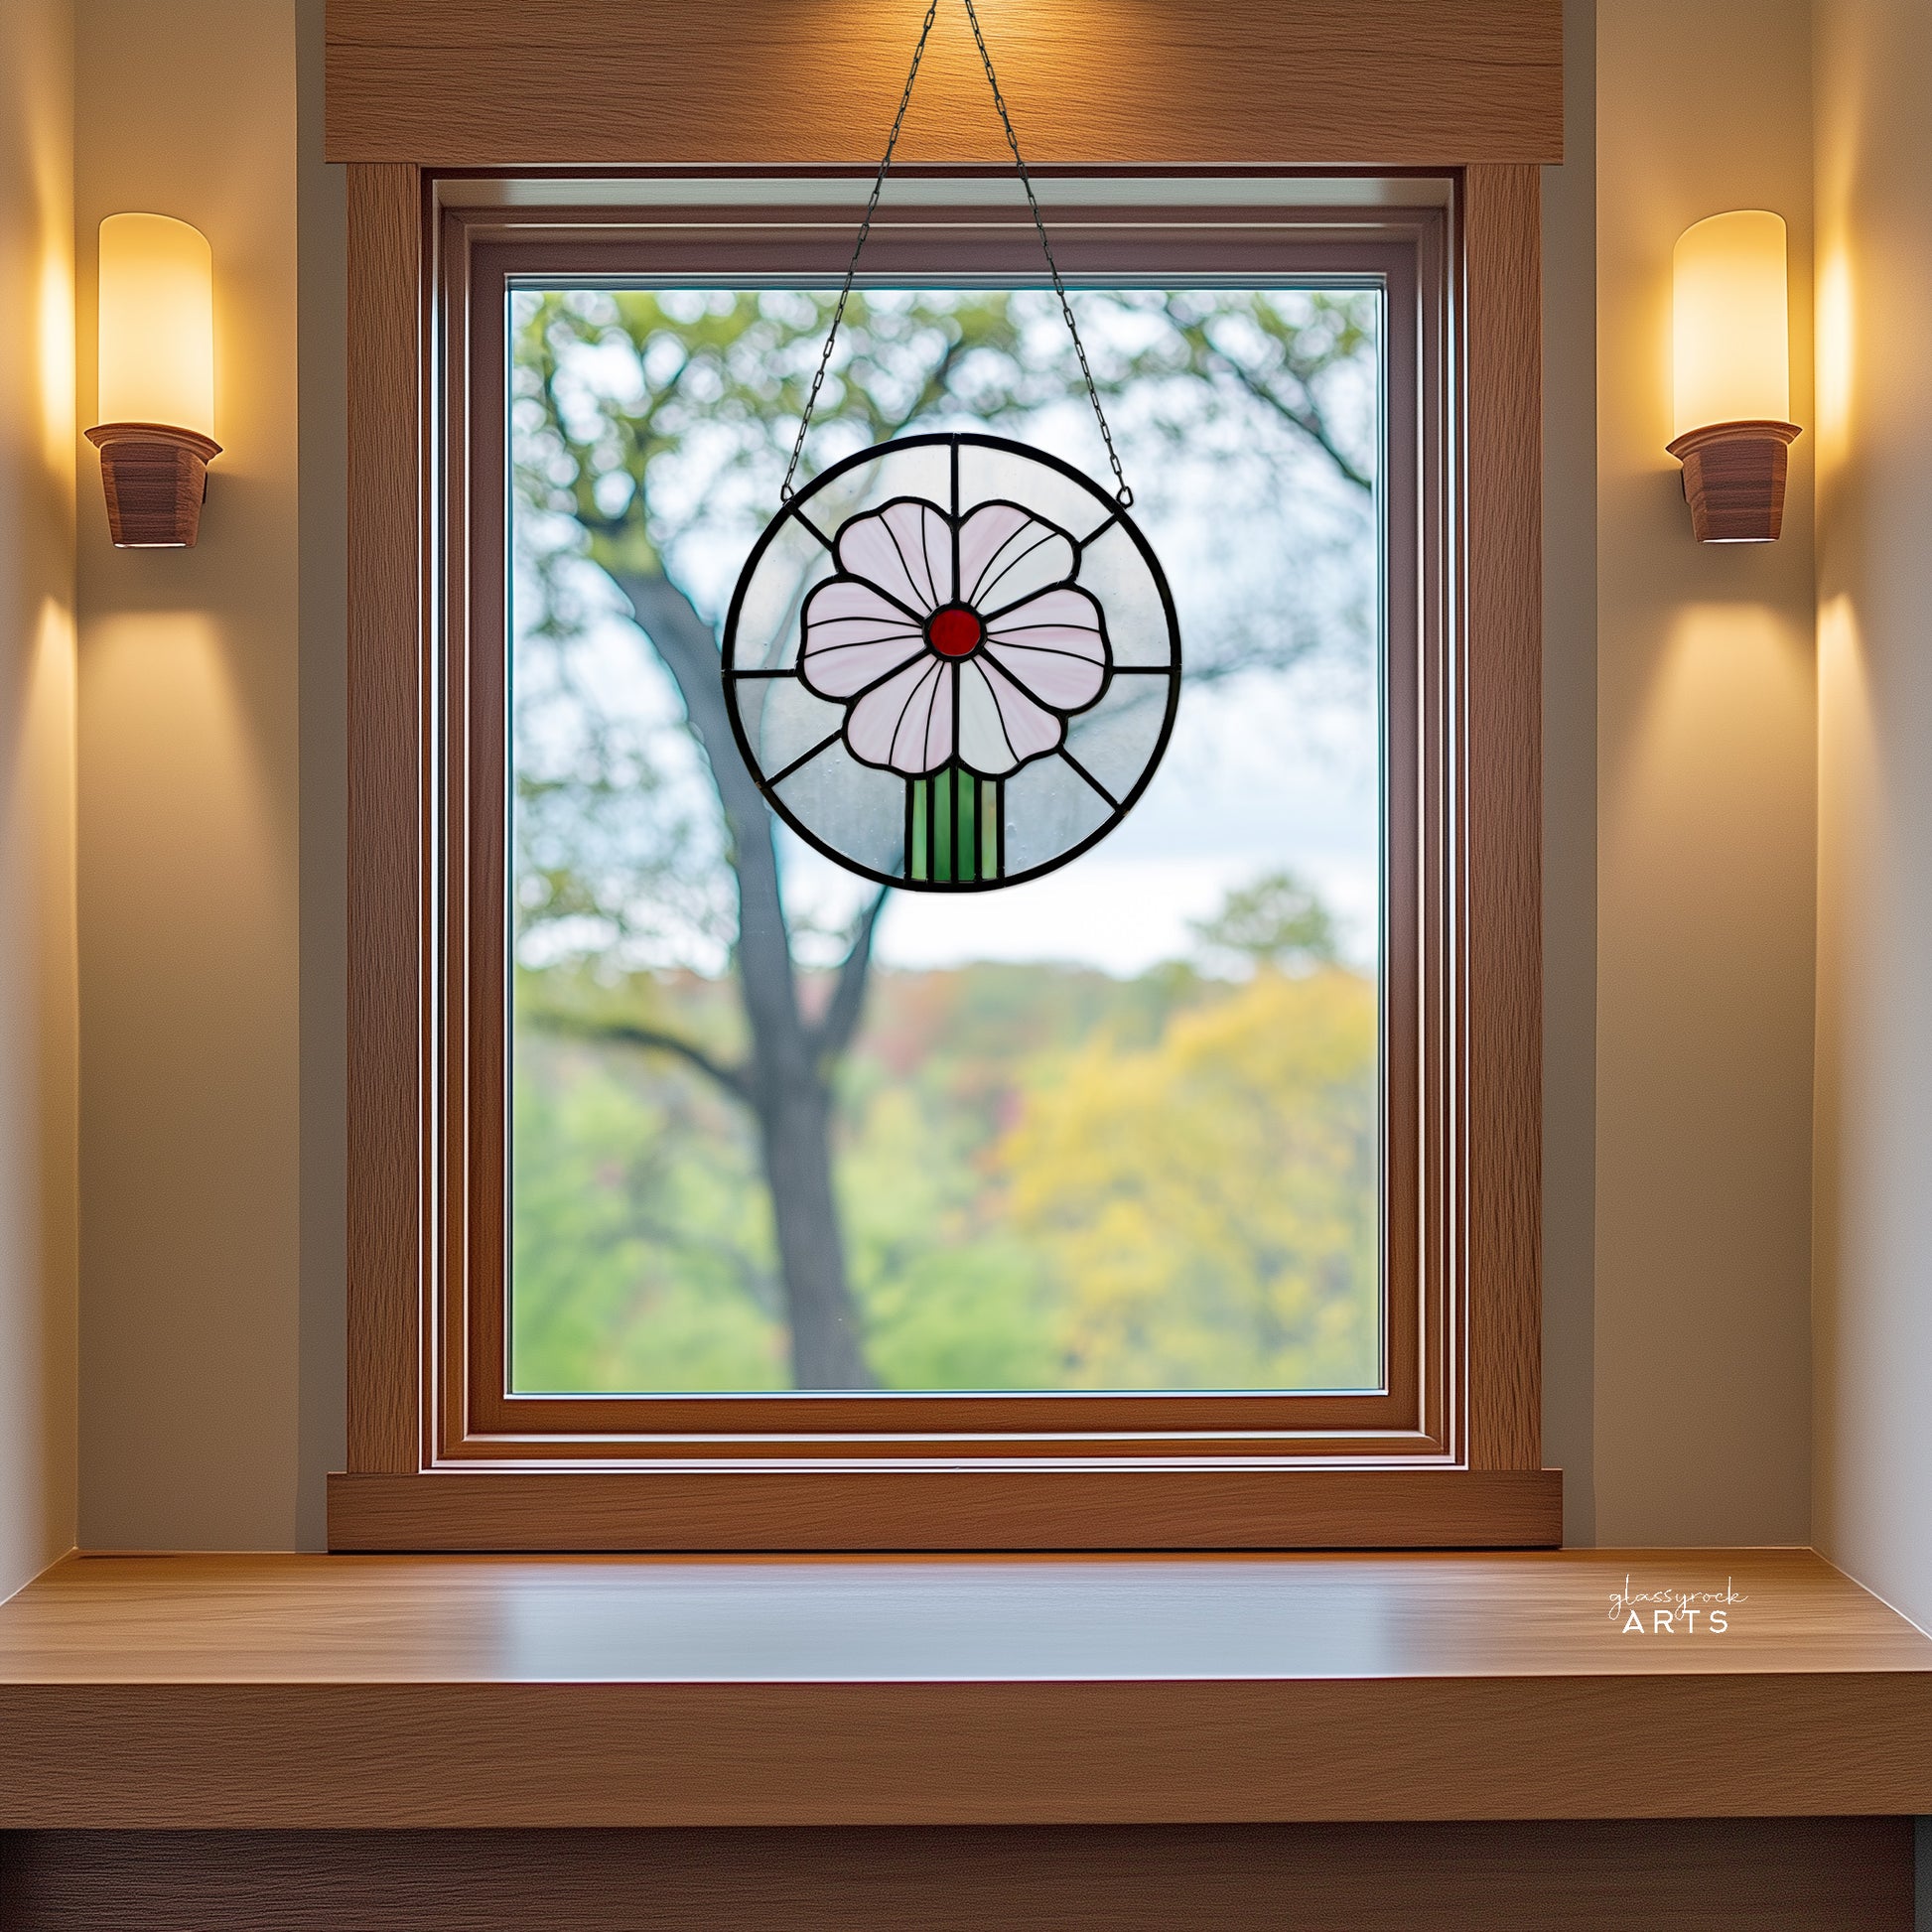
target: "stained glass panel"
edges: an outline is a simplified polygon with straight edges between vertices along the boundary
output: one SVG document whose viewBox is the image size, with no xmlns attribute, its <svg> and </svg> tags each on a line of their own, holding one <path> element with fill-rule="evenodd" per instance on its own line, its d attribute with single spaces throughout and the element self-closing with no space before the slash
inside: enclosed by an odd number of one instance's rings
<svg viewBox="0 0 1932 1932">
<path fill-rule="evenodd" d="M 986 891 L 1010 886 L 1068 862 L 1123 820 L 1155 772 L 1177 707 L 1182 663 L 1173 601 L 1156 557 L 1125 508 L 1055 458 L 989 438 L 957 434 L 915 438 L 847 459 L 802 490 L 771 523 L 746 563 L 725 624 L 722 678 L 740 749 L 767 797 L 793 831 L 849 871 L 922 892 Z M 1060 785 L 1010 782 L 1037 763 L 1062 765 L 1085 797 L 1069 811 Z M 863 769 L 897 776 L 902 796 L 874 781 L 841 796 L 834 775 Z M 932 477 L 941 463 L 937 497 L 903 490 L 908 476 Z M 1132 662 L 1118 664 L 1110 637 L 1117 628 L 1131 641 Z M 796 646 L 773 632 L 772 614 L 796 630 Z M 882 865 L 894 828 L 902 828 L 903 846 Z M 1088 721 L 1106 704 L 1108 730 L 1096 736 Z M 1085 569 L 1089 543 L 1101 553 L 1097 577 Z M 1099 753 L 1104 776 L 1075 748 Z M 811 785 L 785 783 L 811 767 Z"/>
</svg>

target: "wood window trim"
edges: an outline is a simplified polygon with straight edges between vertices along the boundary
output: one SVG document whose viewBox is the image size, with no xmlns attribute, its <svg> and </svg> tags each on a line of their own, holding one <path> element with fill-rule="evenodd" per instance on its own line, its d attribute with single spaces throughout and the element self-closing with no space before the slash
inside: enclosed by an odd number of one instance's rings
<svg viewBox="0 0 1932 1932">
<path fill-rule="evenodd" d="M 438 1364 L 428 1449 L 440 1465 L 514 1460 L 582 1461 L 588 1438 L 611 1460 L 930 1456 L 937 1436 L 953 1458 L 1237 1456 L 1442 1458 L 1454 1454 L 1449 1257 L 1437 1253 L 1446 1217 L 1433 1203 L 1451 1186 L 1446 1119 L 1422 1120 L 1421 1092 L 1442 1077 L 1422 1064 L 1432 1035 L 1410 967 L 1423 950 L 1418 907 L 1441 890 L 1415 878 L 1417 850 L 1438 844 L 1434 832 L 1396 841 L 1391 916 L 1389 1192 L 1387 1393 L 1326 1396 L 1054 1393 L 585 1397 L 506 1394 L 504 961 L 504 296 L 512 277 L 658 274 L 715 287 L 757 276 L 836 276 L 848 243 L 844 209 L 788 208 L 591 210 L 450 207 L 439 217 L 439 307 L 445 319 L 443 483 L 448 541 L 443 701 L 449 719 L 442 814 L 452 864 L 445 912 L 449 1064 L 465 1066 L 465 1093 L 446 1108 L 445 1252 L 427 1307 Z M 1191 210 L 1184 226 L 1166 210 L 1106 209 L 1055 218 L 1055 251 L 1067 274 L 1156 276 L 1351 271 L 1385 278 L 1391 314 L 1390 417 L 1400 425 L 1389 520 L 1417 531 L 1432 519 L 1417 497 L 1419 478 L 1442 467 L 1433 447 L 1426 457 L 1419 366 L 1440 356 L 1431 257 L 1442 251 L 1442 209 L 1379 217 L 1297 208 L 1292 230 L 1256 221 L 1257 209 Z M 881 213 L 868 246 L 868 271 L 884 278 L 1038 272 L 1036 238 L 1021 209 L 959 206 Z M 1410 827 L 1439 821 L 1443 773 L 1417 784 L 1418 748 L 1444 736 L 1417 716 L 1443 699 L 1418 672 L 1429 654 L 1411 545 L 1402 545 L 1389 601 L 1407 612 L 1391 679 L 1392 766 L 1402 776 L 1392 817 Z"/>
<path fill-rule="evenodd" d="M 475 1185 L 475 1071 L 487 1089 L 501 1014 L 438 977 L 466 964 L 441 889 L 488 872 L 486 836 L 441 856 L 461 748 L 438 737 L 446 702 L 438 635 L 474 615 L 466 520 L 438 510 L 474 461 L 454 295 L 469 287 L 467 253 L 557 216 L 437 212 L 429 175 L 399 163 L 350 166 L 350 1219 L 348 1470 L 331 1482 L 331 1547 L 368 1549 L 1278 1547 L 1546 1544 L 1560 1540 L 1560 1477 L 1540 1469 L 1538 1286 L 1540 1098 L 1539 771 L 1540 550 L 1538 180 L 1530 165 L 1455 170 L 1447 276 L 1445 512 L 1422 521 L 1448 530 L 1442 810 L 1451 881 L 1433 895 L 1443 989 L 1428 1006 L 1429 1091 L 1440 1110 L 1442 1190 L 1430 1216 L 1448 1262 L 1434 1382 L 1419 1361 L 1413 1414 L 1399 1430 L 1371 1421 L 1362 1398 L 1295 1398 L 1310 1426 L 1292 1443 L 1244 1440 L 1285 1398 L 1216 1398 L 1216 1436 L 1183 1443 L 1151 1425 L 1179 1398 L 885 1398 L 894 1426 L 849 1429 L 840 1443 L 708 1438 L 730 1403 L 674 1398 L 692 1441 L 647 1440 L 637 1423 L 662 1427 L 664 1403 L 619 1405 L 619 1434 L 586 1441 L 582 1405 L 489 1393 L 501 1336 L 450 1288 L 449 1258 L 476 1248 Z M 1112 1439 L 1040 1435 L 1037 1404 L 1112 1402 Z M 980 1404 L 978 1440 L 927 1440 L 908 1457 L 904 1432 L 958 1416 L 960 1402 Z M 883 1399 L 809 1396 L 792 1403 L 873 1405 Z"/>
</svg>

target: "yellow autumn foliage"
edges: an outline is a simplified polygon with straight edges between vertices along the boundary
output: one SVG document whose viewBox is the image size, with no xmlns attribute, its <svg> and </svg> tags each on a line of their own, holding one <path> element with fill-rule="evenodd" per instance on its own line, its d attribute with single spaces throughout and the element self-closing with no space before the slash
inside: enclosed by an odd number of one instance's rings
<svg viewBox="0 0 1932 1932">
<path fill-rule="evenodd" d="M 1333 967 L 1300 978 L 1265 970 L 1224 997 L 1177 1014 L 1155 1044 L 1135 1051 L 1098 1037 L 1059 1062 L 1050 1080 L 1036 1084 L 998 1152 L 1016 1229 L 1041 1245 L 1059 1285 L 1065 1386 L 1095 1388 L 1340 1388 L 1373 1386 L 1378 1368 L 1377 1006 L 1371 982 Z"/>
</svg>

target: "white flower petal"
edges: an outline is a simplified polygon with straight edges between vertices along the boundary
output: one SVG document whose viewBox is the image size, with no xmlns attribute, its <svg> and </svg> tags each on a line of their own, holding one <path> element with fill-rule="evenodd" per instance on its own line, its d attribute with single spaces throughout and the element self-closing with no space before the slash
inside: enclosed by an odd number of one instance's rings
<svg viewBox="0 0 1932 1932">
<path fill-rule="evenodd" d="M 999 712 L 1001 724 L 1016 765 L 1058 749 L 1064 734 L 1064 721 L 1038 704 L 994 664 L 981 659 L 977 664 Z"/>
<path fill-rule="evenodd" d="M 953 601 L 952 536 L 948 521 L 937 506 L 920 499 L 906 498 L 892 502 L 880 510 L 853 517 L 840 528 L 835 547 L 836 561 L 844 574 L 866 580 L 923 619 L 939 606 Z"/>
<path fill-rule="evenodd" d="M 908 775 L 923 775 L 948 761 L 953 752 L 952 678 L 940 660 L 927 656 L 904 667 L 859 699 L 848 712 L 844 734 L 849 748 L 863 762 L 895 769 Z"/>
<path fill-rule="evenodd" d="M 959 756 L 962 763 L 983 777 L 1005 776 L 1019 765 L 1020 759 L 1009 739 L 997 700 L 986 678 L 981 660 L 975 659 L 961 665 L 959 673 Z"/>
<path fill-rule="evenodd" d="M 832 700 L 850 697 L 924 649 L 923 631 L 868 584 L 836 578 L 815 588 L 803 609 L 800 671 L 807 689 Z"/>
<path fill-rule="evenodd" d="M 1060 710 L 1077 710 L 1091 703 L 1104 686 L 1110 659 L 1097 605 L 1088 594 L 1072 587 L 1050 589 L 990 623 L 984 648 L 1034 697 Z"/>
<path fill-rule="evenodd" d="M 1065 583 L 1077 568 L 1072 541 L 1066 534 L 1014 503 L 992 502 L 975 507 L 962 521 L 959 534 L 959 577 L 962 601 L 981 611 L 998 610 L 1027 598 L 1049 585 Z"/>
<path fill-rule="evenodd" d="M 917 755 L 923 758 L 922 769 L 930 771 L 950 761 L 956 754 L 956 736 L 954 710 L 956 683 L 947 665 L 935 661 L 933 695 L 928 710 L 922 749 L 914 755 L 912 739 L 901 735 L 907 756 Z"/>
</svg>

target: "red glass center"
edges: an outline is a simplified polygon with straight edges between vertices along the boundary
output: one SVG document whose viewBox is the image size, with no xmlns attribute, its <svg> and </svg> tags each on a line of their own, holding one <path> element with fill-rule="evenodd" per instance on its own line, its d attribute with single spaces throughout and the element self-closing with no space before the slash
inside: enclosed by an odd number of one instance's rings
<svg viewBox="0 0 1932 1932">
<path fill-rule="evenodd" d="M 983 625 L 976 613 L 962 605 L 940 609 L 933 615 L 926 627 L 926 634 L 933 649 L 943 656 L 957 658 L 968 654 L 982 641 Z"/>
</svg>

